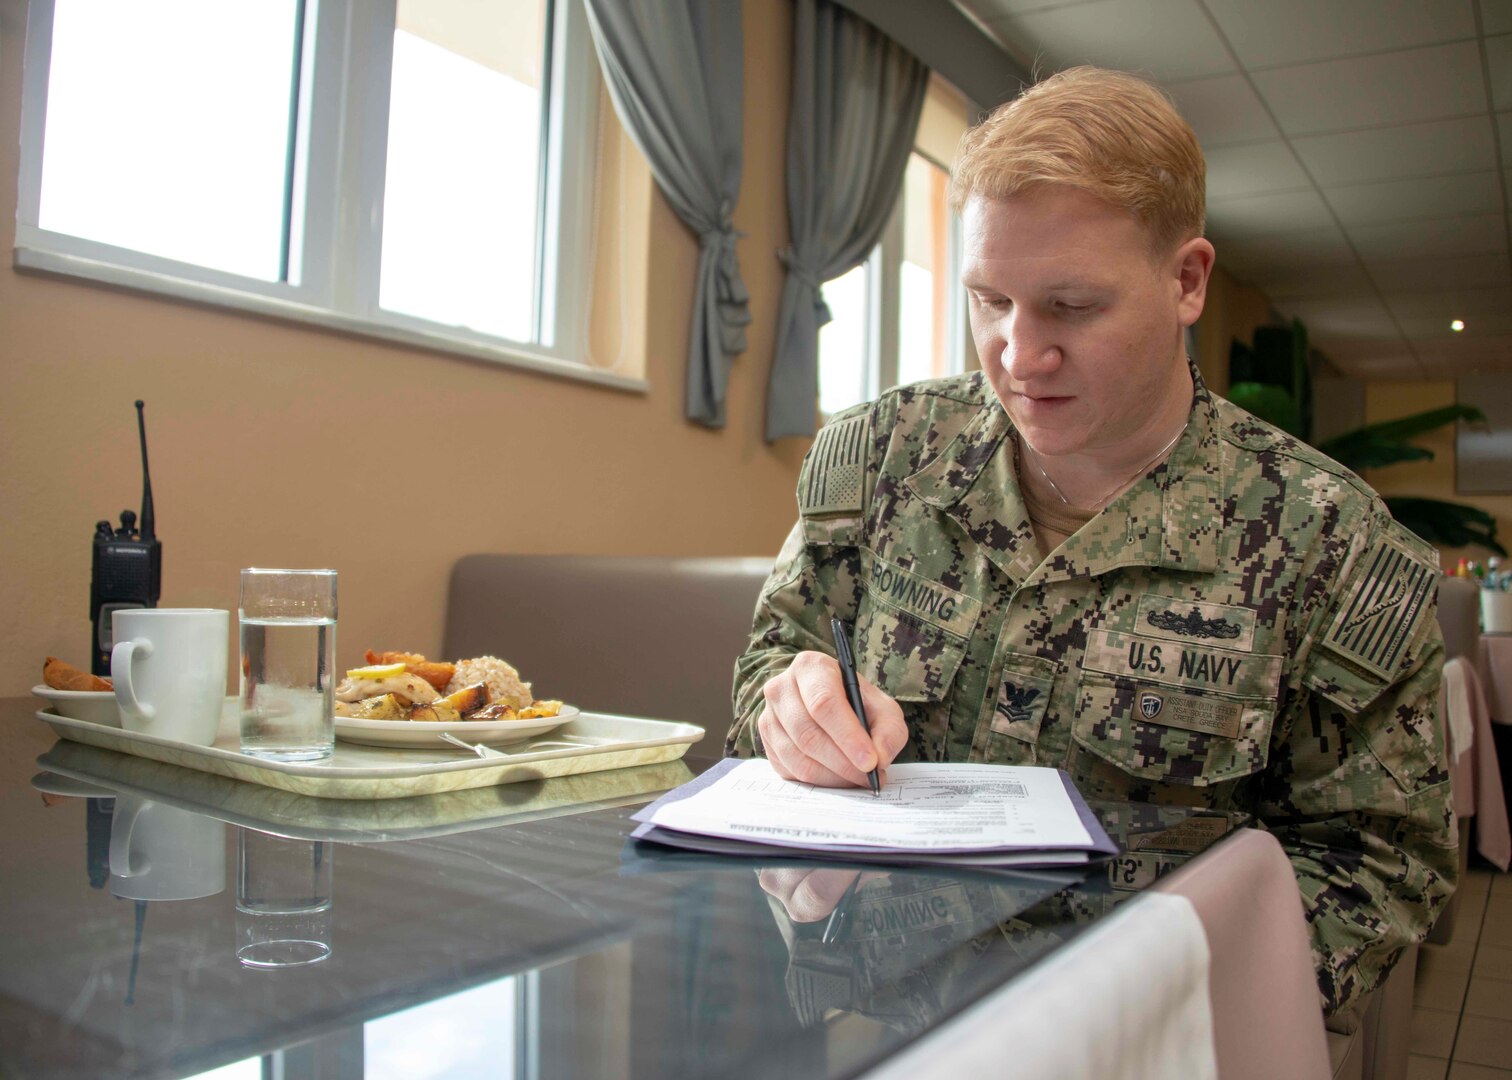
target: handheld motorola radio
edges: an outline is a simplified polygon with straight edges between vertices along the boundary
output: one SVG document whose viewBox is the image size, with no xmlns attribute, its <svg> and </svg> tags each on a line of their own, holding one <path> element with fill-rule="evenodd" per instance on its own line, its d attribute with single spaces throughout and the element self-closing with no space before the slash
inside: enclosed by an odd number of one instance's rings
<svg viewBox="0 0 1512 1080">
<path fill-rule="evenodd" d="M 115 611 L 130 608 L 156 607 L 161 591 L 161 543 L 155 536 L 155 516 L 148 463 L 143 400 L 134 402 L 138 415 L 143 481 L 141 517 L 129 509 L 121 511 L 119 527 L 113 527 L 107 519 L 97 522 L 93 542 L 90 611 L 93 628 L 91 668 L 95 675 L 108 675 L 113 642 L 112 616 Z"/>
</svg>

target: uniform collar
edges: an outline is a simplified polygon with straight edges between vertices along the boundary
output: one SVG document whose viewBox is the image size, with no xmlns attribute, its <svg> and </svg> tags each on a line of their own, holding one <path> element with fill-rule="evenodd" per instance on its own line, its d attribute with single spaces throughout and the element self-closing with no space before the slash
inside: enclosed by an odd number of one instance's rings
<svg viewBox="0 0 1512 1080">
<path fill-rule="evenodd" d="M 1042 563 L 1016 476 L 1013 426 L 997 397 L 989 395 L 978 415 L 945 450 L 904 481 L 917 499 L 949 515 L 983 548 L 985 556 L 1018 585 L 1100 575 L 1125 566 L 1141 565 L 1208 573 L 1216 568 L 1218 527 L 1222 517 L 1221 497 L 1231 465 L 1229 444 L 1221 438 L 1217 406 L 1194 364 L 1189 363 L 1195 391 L 1188 426 L 1168 458 L 1102 511 Z"/>
</svg>

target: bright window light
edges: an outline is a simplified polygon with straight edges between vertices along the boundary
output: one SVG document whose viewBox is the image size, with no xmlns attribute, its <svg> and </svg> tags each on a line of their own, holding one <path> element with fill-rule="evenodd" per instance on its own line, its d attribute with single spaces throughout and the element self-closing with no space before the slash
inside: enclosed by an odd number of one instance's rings
<svg viewBox="0 0 1512 1080">
<path fill-rule="evenodd" d="M 278 281 L 281 276 L 297 8 L 296 0 L 260 0 L 255 4 L 206 3 L 202 0 L 55 0 L 39 218 L 41 228 L 266 281 Z"/>
<path fill-rule="evenodd" d="M 824 414 L 830 415 L 867 399 L 869 392 L 867 373 L 869 362 L 868 331 L 868 265 L 862 264 L 824 285 L 823 295 L 833 317 L 819 332 L 820 408 Z"/>
<path fill-rule="evenodd" d="M 386 309 L 519 341 L 531 339 L 537 259 L 538 183 L 540 169 L 542 36 L 545 19 L 544 3 L 513 2 L 493 9 L 508 16 L 490 21 L 486 35 L 477 34 L 476 17 L 466 5 L 450 9 L 453 17 L 439 20 L 434 2 L 401 2 L 394 38 L 379 304 Z"/>
<path fill-rule="evenodd" d="M 516 1012 L 520 980 L 511 976 L 367 1022 L 364 1026 L 364 1080 L 425 1080 L 464 1076 L 492 1077 L 507 1080 L 516 1074 Z"/>
</svg>

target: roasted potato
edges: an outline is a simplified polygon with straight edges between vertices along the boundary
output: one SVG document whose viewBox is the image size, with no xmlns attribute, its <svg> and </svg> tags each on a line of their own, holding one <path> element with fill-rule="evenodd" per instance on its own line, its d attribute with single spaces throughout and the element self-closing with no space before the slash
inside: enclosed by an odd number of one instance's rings
<svg viewBox="0 0 1512 1080">
<path fill-rule="evenodd" d="M 430 722 L 443 722 L 450 723 L 462 720 L 462 714 L 443 699 L 428 705 L 414 705 L 409 710 L 407 719 L 411 721 Z"/>
<path fill-rule="evenodd" d="M 410 703 L 394 694 L 390 694 L 364 699 L 351 706 L 351 717 L 363 719 L 392 720 L 406 720 L 411 707 Z"/>
<path fill-rule="evenodd" d="M 519 719 L 516 711 L 506 703 L 499 702 L 488 705 L 466 716 L 467 721 L 487 722 Z"/>
</svg>

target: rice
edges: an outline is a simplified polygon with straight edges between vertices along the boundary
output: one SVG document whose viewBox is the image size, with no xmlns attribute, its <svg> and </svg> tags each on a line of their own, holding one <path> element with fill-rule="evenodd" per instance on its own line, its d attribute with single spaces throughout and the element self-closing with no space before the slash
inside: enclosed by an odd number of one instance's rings
<svg viewBox="0 0 1512 1080">
<path fill-rule="evenodd" d="M 533 700 L 530 684 L 522 682 L 516 669 L 505 661 L 491 655 L 458 661 L 453 676 L 446 688 L 446 693 L 451 694 L 467 686 L 480 682 L 486 684 L 491 702 L 503 703 L 515 709 L 521 709 L 530 705 Z"/>
</svg>

